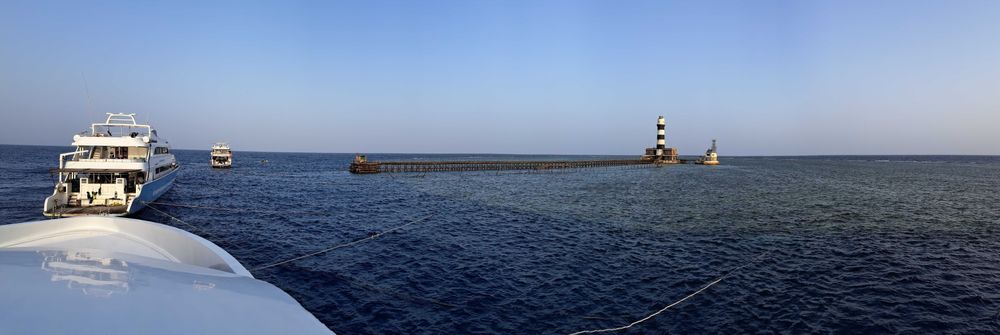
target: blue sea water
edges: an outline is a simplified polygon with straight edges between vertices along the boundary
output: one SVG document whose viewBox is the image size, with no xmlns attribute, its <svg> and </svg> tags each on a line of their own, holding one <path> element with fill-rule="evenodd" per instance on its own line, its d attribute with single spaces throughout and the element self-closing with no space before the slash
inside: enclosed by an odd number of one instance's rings
<svg viewBox="0 0 1000 335">
<path fill-rule="evenodd" d="M 162 203 L 231 209 L 227 210 L 155 205 L 198 228 L 188 227 L 147 208 L 136 217 L 192 231 L 222 246 L 250 269 L 360 238 L 430 215 L 427 220 L 367 242 L 276 267 L 255 271 L 254 275 L 285 290 L 335 332 L 349 334 L 555 334 L 627 324 L 685 296 L 758 255 L 765 256 L 698 295 L 623 334 L 700 333 L 998 333 L 1000 321 L 1000 157 L 946 156 L 722 157 L 722 167 L 682 165 L 657 168 L 616 168 L 548 171 L 543 173 L 501 172 L 353 175 L 346 171 L 352 155 L 242 152 L 237 149 L 232 170 L 211 170 L 207 151 L 175 151 L 183 167 L 172 190 L 159 199 Z M 57 164 L 57 155 L 70 147 L 0 146 L 0 225 L 41 219 L 41 207 L 54 182 L 47 170 Z M 578 159 L 595 157 L 472 155 L 372 155 L 372 160 L 447 159 Z"/>
</svg>

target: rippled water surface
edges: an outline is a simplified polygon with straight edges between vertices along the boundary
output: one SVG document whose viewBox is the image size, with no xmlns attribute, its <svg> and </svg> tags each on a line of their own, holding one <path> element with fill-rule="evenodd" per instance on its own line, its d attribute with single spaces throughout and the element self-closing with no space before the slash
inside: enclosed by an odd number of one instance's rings
<svg viewBox="0 0 1000 335">
<path fill-rule="evenodd" d="M 137 216 L 192 231 L 217 243 L 250 268 L 326 248 L 431 215 L 424 221 L 365 243 L 277 267 L 255 271 L 254 275 L 287 291 L 330 328 L 342 334 L 556 334 L 626 324 L 683 297 L 764 252 L 766 256 L 699 295 L 624 333 L 633 334 L 686 333 L 998 333 L 1000 322 L 1000 157 L 871 157 L 725 158 L 719 167 L 685 165 L 660 168 L 616 168 L 527 173 L 476 172 L 352 176 L 346 169 L 352 155 L 236 152 L 232 170 L 212 170 L 208 164 L 208 151 L 176 151 L 182 167 L 175 186 L 159 202 L 200 208 L 156 205 L 162 210 L 198 228 L 188 227 L 150 209 Z M 52 178 L 46 170 L 57 165 L 57 154 L 70 148 L 0 146 L 0 225 L 40 219 L 43 199 L 51 193 Z M 568 157 L 437 155 L 370 155 L 370 159 L 531 159 Z"/>
</svg>

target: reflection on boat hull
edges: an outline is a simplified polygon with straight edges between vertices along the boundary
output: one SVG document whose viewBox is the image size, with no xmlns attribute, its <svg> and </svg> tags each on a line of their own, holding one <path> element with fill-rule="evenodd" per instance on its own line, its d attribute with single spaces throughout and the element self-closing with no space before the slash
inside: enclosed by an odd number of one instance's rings
<svg viewBox="0 0 1000 335">
<path fill-rule="evenodd" d="M 42 264 L 42 269 L 53 274 L 49 277 L 52 282 L 65 281 L 70 289 L 81 289 L 85 295 L 106 297 L 116 294 L 126 294 L 130 288 L 129 284 L 131 273 L 127 262 L 115 258 L 95 256 L 88 252 L 76 251 L 72 252 L 64 251 L 44 251 L 45 258 Z"/>
<path fill-rule="evenodd" d="M 11 303 L 3 312 L 0 334 L 334 334 L 289 295 L 272 284 L 255 279 L 233 256 L 210 241 L 174 227 L 135 219 L 104 217 L 77 217 L 0 225 L 0 301 Z"/>
</svg>

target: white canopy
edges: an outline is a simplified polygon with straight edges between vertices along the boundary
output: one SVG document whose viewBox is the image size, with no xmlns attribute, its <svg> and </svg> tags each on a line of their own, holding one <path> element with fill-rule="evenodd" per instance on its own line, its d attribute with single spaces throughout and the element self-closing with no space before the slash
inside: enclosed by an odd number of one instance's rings
<svg viewBox="0 0 1000 335">
<path fill-rule="evenodd" d="M 72 145 L 75 146 L 101 146 L 124 147 L 146 147 L 147 143 L 140 137 L 130 137 L 126 136 L 122 137 L 108 137 L 86 136 L 75 136 Z"/>
</svg>

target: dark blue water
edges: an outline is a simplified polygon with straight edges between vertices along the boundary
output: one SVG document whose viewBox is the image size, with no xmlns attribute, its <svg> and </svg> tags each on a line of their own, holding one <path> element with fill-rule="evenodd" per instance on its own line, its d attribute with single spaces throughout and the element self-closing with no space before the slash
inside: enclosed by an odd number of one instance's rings
<svg viewBox="0 0 1000 335">
<path fill-rule="evenodd" d="M 290 293 L 333 330 L 343 334 L 554 334 L 626 324 L 681 298 L 763 252 L 772 250 L 762 261 L 739 271 L 711 289 L 624 333 L 998 333 L 1000 322 L 1000 157 L 951 156 L 723 158 L 723 167 L 686 166 L 630 169 L 619 168 L 528 173 L 474 172 L 351 176 L 346 170 L 352 155 L 237 152 L 233 170 L 209 169 L 207 151 L 176 151 L 183 166 L 175 186 L 160 202 L 241 209 L 237 212 L 165 206 L 157 207 L 198 227 L 197 231 L 148 209 L 137 217 L 190 230 L 218 243 L 250 269 L 355 239 L 432 214 L 426 221 L 366 243 L 253 273 Z M 0 146 L 0 224 L 41 219 L 42 200 L 51 193 L 52 180 L 47 171 L 68 148 Z M 371 159 L 504 159 L 510 156 L 432 155 L 370 155 Z"/>
</svg>

